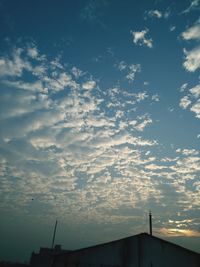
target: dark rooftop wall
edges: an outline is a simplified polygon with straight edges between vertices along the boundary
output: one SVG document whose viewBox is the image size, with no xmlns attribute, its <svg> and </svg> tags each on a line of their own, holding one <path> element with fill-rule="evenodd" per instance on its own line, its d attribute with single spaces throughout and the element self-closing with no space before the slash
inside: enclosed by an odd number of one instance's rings
<svg viewBox="0 0 200 267">
<path fill-rule="evenodd" d="M 75 251 L 60 255 L 55 259 L 54 263 L 54 267 L 97 267 L 162 267 L 200 267 L 200 255 L 176 245 L 158 238 L 156 238 L 147 234 L 138 235 L 116 241 L 87 248 Z"/>
</svg>

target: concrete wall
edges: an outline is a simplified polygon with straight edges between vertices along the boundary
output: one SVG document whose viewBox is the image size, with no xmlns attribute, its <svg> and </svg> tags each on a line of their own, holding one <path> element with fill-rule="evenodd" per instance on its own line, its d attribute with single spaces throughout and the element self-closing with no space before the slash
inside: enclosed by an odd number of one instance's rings
<svg viewBox="0 0 200 267">
<path fill-rule="evenodd" d="M 55 261 L 54 267 L 200 267 L 200 255 L 196 253 L 191 252 L 185 249 L 160 239 L 150 236 L 146 234 L 141 234 L 135 236 L 104 244 L 92 247 L 79 250 L 60 256 Z"/>
</svg>

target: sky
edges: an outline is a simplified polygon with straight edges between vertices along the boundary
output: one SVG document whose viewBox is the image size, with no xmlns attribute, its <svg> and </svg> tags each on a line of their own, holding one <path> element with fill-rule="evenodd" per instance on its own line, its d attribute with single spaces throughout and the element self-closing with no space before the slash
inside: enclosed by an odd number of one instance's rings
<svg viewBox="0 0 200 267">
<path fill-rule="evenodd" d="M 38 251 L 40 247 L 50 247 L 55 221 L 59 220 L 55 242 L 66 249 L 74 249 L 110 241 L 148 231 L 148 212 L 152 210 L 154 235 L 176 243 L 195 251 L 200 252 L 200 82 L 200 0 L 167 1 L 163 0 L 75 0 L 28 0 L 13 1 L 9 0 L 0 0 L 0 177 L 0 260 L 28 261 L 33 250 Z"/>
</svg>

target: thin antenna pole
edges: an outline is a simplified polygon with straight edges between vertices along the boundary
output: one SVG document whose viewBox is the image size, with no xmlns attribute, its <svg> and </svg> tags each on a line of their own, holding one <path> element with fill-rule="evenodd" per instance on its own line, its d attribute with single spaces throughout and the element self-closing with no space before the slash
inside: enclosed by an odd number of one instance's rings
<svg viewBox="0 0 200 267">
<path fill-rule="evenodd" d="M 149 215 L 149 226 L 150 234 L 152 237 L 152 215 L 150 210 Z"/>
<path fill-rule="evenodd" d="M 54 244 L 56 232 L 57 226 L 57 219 L 56 221 L 53 234 L 52 244 L 51 248 L 53 249 L 54 248 Z"/>
</svg>

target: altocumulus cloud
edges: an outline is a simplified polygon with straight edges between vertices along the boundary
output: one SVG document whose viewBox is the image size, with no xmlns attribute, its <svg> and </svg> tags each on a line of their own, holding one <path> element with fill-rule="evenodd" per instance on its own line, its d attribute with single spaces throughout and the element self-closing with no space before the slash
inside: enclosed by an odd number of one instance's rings
<svg viewBox="0 0 200 267">
<path fill-rule="evenodd" d="M 173 151 L 174 157 L 161 156 L 154 152 L 161 147 L 157 140 L 144 138 L 146 129 L 154 123 L 154 118 L 147 111 L 152 102 L 158 102 L 158 98 L 145 91 L 130 91 L 114 85 L 110 88 L 101 88 L 97 80 L 77 66 L 64 65 L 58 58 L 50 61 L 47 55 L 42 55 L 36 45 L 29 44 L 25 47 L 14 49 L 11 55 L 5 55 L 0 58 L 1 92 L 1 118 L 0 147 L 1 151 L 0 190 L 3 199 L 0 204 L 2 209 L 10 209 L 16 212 L 29 212 L 32 199 L 37 200 L 38 205 L 45 205 L 45 214 L 33 214 L 47 220 L 53 214 L 64 219 L 70 214 L 70 220 L 77 223 L 83 223 L 89 220 L 108 223 L 130 222 L 134 219 L 140 221 L 140 217 L 135 218 L 134 209 L 138 208 L 147 209 L 150 201 L 154 207 L 167 206 L 171 201 L 171 194 L 176 201 L 176 209 L 172 204 L 169 211 L 172 215 L 176 214 L 177 209 L 181 212 L 196 209 L 199 205 L 200 197 L 191 190 L 191 184 L 188 187 L 188 180 L 196 190 L 199 188 L 198 178 L 200 158 L 198 152 L 186 148 Z M 198 86 L 187 90 L 191 103 L 183 102 L 182 106 L 196 112 L 199 99 L 199 91 Z M 119 70 L 124 71 L 127 79 L 134 80 L 136 73 L 140 71 L 140 65 L 128 64 L 120 61 Z M 134 40 L 152 48 L 152 40 L 146 38 L 146 32 L 137 34 Z M 133 212 L 126 215 L 121 212 L 124 208 Z M 32 79 L 28 81 L 26 77 L 27 72 Z M 194 228 L 192 233 L 198 233 L 194 223 Z M 164 216 L 162 222 L 167 222 L 168 218 Z M 142 109 L 138 111 L 141 104 L 145 104 Z M 174 225 L 169 225 L 169 229 L 173 229 Z"/>
</svg>

